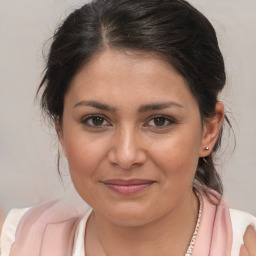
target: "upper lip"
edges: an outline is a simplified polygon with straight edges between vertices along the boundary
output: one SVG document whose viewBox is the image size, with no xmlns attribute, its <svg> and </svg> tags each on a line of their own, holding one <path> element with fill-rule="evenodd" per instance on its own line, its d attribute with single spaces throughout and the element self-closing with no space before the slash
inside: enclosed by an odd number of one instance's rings
<svg viewBox="0 0 256 256">
<path fill-rule="evenodd" d="M 102 183 L 112 185 L 118 185 L 122 186 L 127 185 L 135 185 L 148 184 L 156 182 L 154 180 L 142 179 L 108 179 L 110 180 L 106 180 L 102 181 Z"/>
</svg>

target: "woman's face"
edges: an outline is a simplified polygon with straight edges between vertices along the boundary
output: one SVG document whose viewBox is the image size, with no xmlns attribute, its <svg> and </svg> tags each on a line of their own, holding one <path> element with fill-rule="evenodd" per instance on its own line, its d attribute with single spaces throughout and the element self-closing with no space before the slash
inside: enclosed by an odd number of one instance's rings
<svg viewBox="0 0 256 256">
<path fill-rule="evenodd" d="M 205 145 L 198 104 L 186 85 L 184 79 L 169 66 L 162 61 L 147 54 L 124 53 L 108 49 L 98 55 L 81 69 L 74 79 L 69 90 L 65 95 L 63 121 L 59 133 L 62 146 L 68 161 L 71 175 L 75 188 L 81 196 L 97 213 L 111 221 L 123 225 L 141 225 L 157 219 L 178 207 L 192 191 L 192 182 L 197 167 L 198 159 L 203 153 Z"/>
</svg>

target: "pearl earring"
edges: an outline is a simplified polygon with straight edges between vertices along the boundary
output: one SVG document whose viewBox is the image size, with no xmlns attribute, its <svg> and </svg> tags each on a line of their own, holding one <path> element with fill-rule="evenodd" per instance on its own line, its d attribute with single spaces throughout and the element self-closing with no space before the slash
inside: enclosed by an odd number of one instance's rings
<svg viewBox="0 0 256 256">
<path fill-rule="evenodd" d="M 205 146 L 205 150 L 208 151 L 209 149 L 208 145 L 206 148 Z"/>
</svg>

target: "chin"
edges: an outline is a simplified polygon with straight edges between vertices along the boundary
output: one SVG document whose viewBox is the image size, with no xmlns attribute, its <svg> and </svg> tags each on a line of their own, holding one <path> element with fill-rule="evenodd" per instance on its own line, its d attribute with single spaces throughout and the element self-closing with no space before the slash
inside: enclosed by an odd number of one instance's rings
<svg viewBox="0 0 256 256">
<path fill-rule="evenodd" d="M 120 216 L 120 214 L 117 218 L 117 216 L 110 221 L 116 225 L 126 227 L 136 227 L 143 226 L 151 222 L 150 219 L 145 218 L 145 215 L 141 216 L 129 214 L 130 215 L 125 214 L 127 215 Z M 109 215 L 108 218 L 110 217 Z"/>
<path fill-rule="evenodd" d="M 124 206 L 122 207 L 117 207 L 110 209 L 112 210 L 101 211 L 101 215 L 106 219 L 111 222 L 119 226 L 133 227 L 142 226 L 152 221 L 153 217 L 152 220 L 149 215 L 149 210 L 145 208 L 132 206 Z M 97 209 L 95 212 L 97 213 Z"/>
</svg>

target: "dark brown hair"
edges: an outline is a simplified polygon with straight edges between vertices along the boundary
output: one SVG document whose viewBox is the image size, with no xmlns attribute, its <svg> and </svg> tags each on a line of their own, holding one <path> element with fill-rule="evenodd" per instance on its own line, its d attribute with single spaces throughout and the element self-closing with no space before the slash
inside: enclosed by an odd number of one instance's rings
<svg viewBox="0 0 256 256">
<path fill-rule="evenodd" d="M 72 80 L 80 68 L 91 60 L 93 56 L 108 47 L 119 50 L 130 50 L 156 53 L 185 78 L 188 87 L 197 100 L 203 122 L 215 114 L 215 106 L 217 102 L 218 93 L 223 89 L 226 79 L 224 63 L 218 44 L 214 28 L 205 16 L 187 2 L 183 0 L 96 0 L 84 5 L 69 15 L 55 33 L 48 57 L 44 76 L 38 90 L 42 90 L 41 107 L 53 121 L 57 119 L 61 122 L 63 113 L 64 101 L 64 96 L 68 89 Z M 199 159 L 195 179 L 196 183 L 202 184 L 217 191 L 221 194 L 223 193 L 222 183 L 213 163 L 213 155 L 217 150 L 221 142 L 222 130 L 212 153 L 203 159 Z"/>
</svg>

